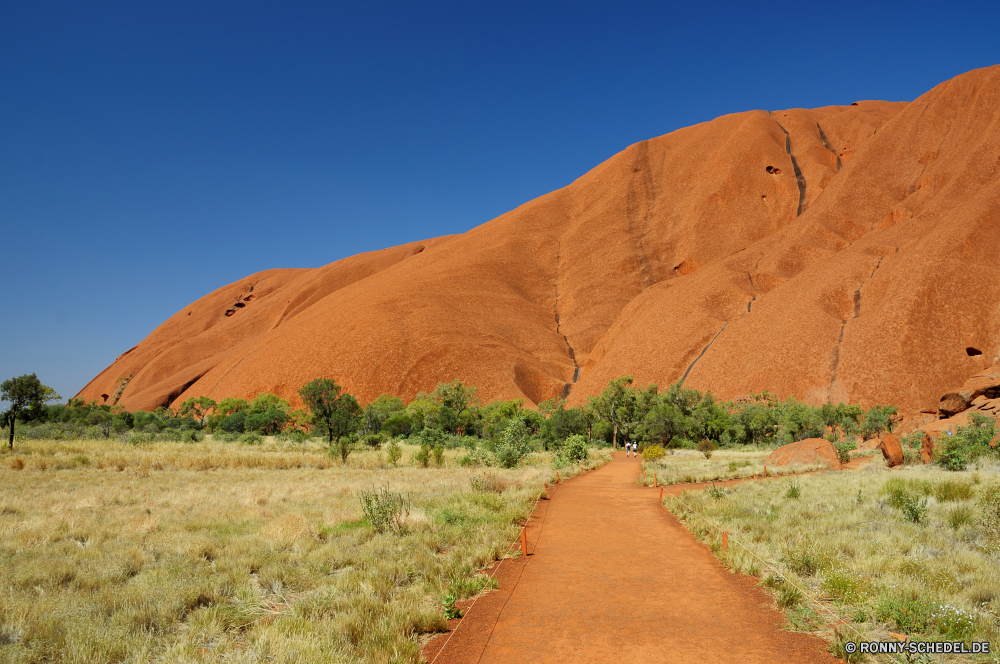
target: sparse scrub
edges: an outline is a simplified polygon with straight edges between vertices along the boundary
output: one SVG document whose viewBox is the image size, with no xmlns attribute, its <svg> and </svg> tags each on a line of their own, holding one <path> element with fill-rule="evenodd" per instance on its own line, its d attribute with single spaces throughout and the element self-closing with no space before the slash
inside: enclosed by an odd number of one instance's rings
<svg viewBox="0 0 1000 664">
<path fill-rule="evenodd" d="M 775 481 L 733 485 L 725 500 L 715 500 L 708 491 L 687 492 L 678 499 L 667 497 L 664 502 L 692 532 L 712 545 L 722 563 L 739 572 L 752 574 L 751 556 L 742 552 L 744 545 L 765 562 L 756 564 L 765 572 L 763 583 L 785 609 L 790 624 L 830 640 L 832 651 L 837 651 L 837 632 L 846 640 L 857 641 L 859 633 L 870 639 L 888 639 L 887 632 L 903 633 L 914 639 L 981 640 L 995 641 L 1000 635 L 995 617 L 1000 610 L 1000 578 L 995 571 L 995 557 L 1000 551 L 1000 481 L 995 466 L 982 466 L 978 474 L 947 472 L 932 465 L 888 472 L 876 463 L 858 471 L 808 475 L 797 478 L 807 499 L 787 500 L 788 484 Z M 786 580 L 807 591 L 801 602 L 790 607 Z M 724 553 L 715 545 L 721 529 L 729 530 L 730 550 Z M 806 617 L 808 606 L 823 605 L 847 625 L 840 625 L 823 610 Z M 903 516 L 907 509 L 919 514 L 919 518 Z"/>
<path fill-rule="evenodd" d="M 801 493 L 801 485 L 796 479 L 791 478 L 788 483 L 786 492 L 784 497 L 791 499 L 796 499 L 800 497 Z"/>
<path fill-rule="evenodd" d="M 114 440 L 25 442 L 13 453 L 0 455 L 0 625 L 0 661 L 48 661 L 330 661 L 330 656 L 351 662 L 419 662 L 419 635 L 444 629 L 440 599 L 452 593 L 458 602 L 482 590 L 486 579 L 476 573 L 505 552 L 548 476 L 548 456 L 520 469 L 491 471 L 509 485 L 502 493 L 471 491 L 469 481 L 475 471 L 449 465 L 432 473 L 407 466 L 386 470 L 380 451 L 358 451 L 343 464 L 331 460 L 322 441 L 304 442 L 301 448 L 268 439 L 255 447 L 214 442 L 125 444 Z M 392 492 L 409 496 L 410 511 L 401 534 L 378 534 L 357 497 L 387 480 Z"/>
</svg>

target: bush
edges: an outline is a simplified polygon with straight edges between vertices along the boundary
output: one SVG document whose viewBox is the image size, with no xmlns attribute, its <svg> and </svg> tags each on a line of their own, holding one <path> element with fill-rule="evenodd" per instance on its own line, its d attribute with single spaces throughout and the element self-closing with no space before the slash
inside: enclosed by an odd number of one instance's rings
<svg viewBox="0 0 1000 664">
<path fill-rule="evenodd" d="M 851 458 L 850 456 L 850 452 L 857 448 L 853 442 L 842 442 L 834 444 L 840 464 L 845 464 L 849 462 Z"/>
<path fill-rule="evenodd" d="M 504 468 L 515 468 L 530 451 L 527 428 L 521 419 L 515 418 L 510 421 L 500 435 L 500 439 L 496 445 L 495 456 L 497 464 Z"/>
<path fill-rule="evenodd" d="M 642 455 L 645 462 L 653 462 L 661 458 L 666 455 L 665 449 L 659 445 L 649 445 L 642 450 Z"/>
<path fill-rule="evenodd" d="M 573 463 L 585 461 L 589 458 L 589 451 L 586 439 L 583 435 L 576 434 L 568 437 L 560 450 L 559 455 L 569 463 Z"/>
<path fill-rule="evenodd" d="M 973 490 L 973 484 L 971 480 L 965 482 L 953 479 L 947 479 L 934 486 L 933 492 L 936 499 L 942 502 L 964 500 L 971 499 Z"/>
<path fill-rule="evenodd" d="M 150 434 L 136 433 L 129 438 L 127 442 L 132 445 L 149 443 L 152 442 L 153 438 Z"/>
<path fill-rule="evenodd" d="M 920 524 L 926 515 L 928 501 L 926 497 L 916 497 L 908 493 L 904 493 L 901 498 L 900 510 L 904 517 L 913 523 Z"/>
<path fill-rule="evenodd" d="M 410 507 L 408 499 L 401 494 L 390 492 L 387 486 L 379 490 L 361 491 L 360 498 L 363 511 L 367 519 L 378 532 L 392 532 L 398 534 L 402 533 L 405 517 L 408 516 Z"/>
<path fill-rule="evenodd" d="M 421 444 L 418 452 L 413 455 L 413 460 L 419 465 L 425 468 L 427 468 L 430 462 L 430 457 L 431 449 L 428 443 Z"/>
<path fill-rule="evenodd" d="M 703 439 L 698 443 L 697 447 L 698 451 L 704 455 L 706 459 L 710 459 L 713 453 L 717 448 L 715 442 L 709 439 Z"/>
<path fill-rule="evenodd" d="M 365 436 L 362 440 L 363 444 L 367 447 L 374 449 L 380 449 L 384 441 L 384 436 L 381 434 L 370 434 Z"/>
<path fill-rule="evenodd" d="M 219 424 L 219 428 L 226 433 L 236 434 L 243 433 L 245 429 L 247 415 L 245 411 L 238 411 L 223 419 Z"/>
<path fill-rule="evenodd" d="M 259 445 L 263 443 L 263 437 L 259 433 L 255 432 L 247 432 L 239 437 L 239 442 L 243 444 L 252 445 Z"/>
<path fill-rule="evenodd" d="M 387 460 L 390 465 L 395 466 L 401 458 L 402 454 L 401 446 L 399 444 L 396 440 L 391 440 L 387 446 L 386 449 Z"/>
<path fill-rule="evenodd" d="M 788 487 L 786 493 L 786 497 L 792 499 L 796 499 L 800 497 L 801 493 L 801 488 L 800 484 L 795 478 L 789 480 Z"/>
<path fill-rule="evenodd" d="M 443 466 L 445 461 L 444 447 L 442 444 L 438 444 L 433 447 L 431 451 L 434 463 L 439 466 Z"/>
</svg>

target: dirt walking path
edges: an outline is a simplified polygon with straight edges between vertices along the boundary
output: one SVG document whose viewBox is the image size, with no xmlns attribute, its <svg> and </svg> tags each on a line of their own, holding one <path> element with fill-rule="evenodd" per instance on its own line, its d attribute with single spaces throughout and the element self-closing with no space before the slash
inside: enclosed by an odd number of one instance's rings
<svg viewBox="0 0 1000 664">
<path fill-rule="evenodd" d="M 825 652 L 825 643 L 814 637 L 781 630 L 784 620 L 768 596 L 749 579 L 724 570 L 707 548 L 696 540 L 668 511 L 659 506 L 657 490 L 636 485 L 640 462 L 619 452 L 611 463 L 562 484 L 543 502 L 528 525 L 528 558 L 504 561 L 498 571 L 499 589 L 482 597 L 441 652 L 448 635 L 437 637 L 424 648 L 424 656 L 438 664 L 492 664 L 589 662 L 598 663 L 774 663 L 839 662 Z"/>
</svg>

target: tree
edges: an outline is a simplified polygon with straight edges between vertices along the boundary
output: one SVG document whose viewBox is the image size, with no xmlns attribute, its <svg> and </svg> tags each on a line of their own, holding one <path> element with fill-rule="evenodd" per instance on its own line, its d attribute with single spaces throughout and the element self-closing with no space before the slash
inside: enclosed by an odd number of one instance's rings
<svg viewBox="0 0 1000 664">
<path fill-rule="evenodd" d="M 611 381 L 600 395 L 589 400 L 588 407 L 596 412 L 602 420 L 609 422 L 613 428 L 612 441 L 613 450 L 618 448 L 619 431 L 623 424 L 631 422 L 636 399 L 635 391 L 631 387 L 633 376 L 626 376 Z"/>
<path fill-rule="evenodd" d="M 181 404 L 179 414 L 183 417 L 191 416 L 198 420 L 201 427 L 204 427 L 207 418 L 209 414 L 217 405 L 215 401 L 209 397 L 203 396 L 196 397 L 191 397 Z"/>
<path fill-rule="evenodd" d="M 11 404 L 3 417 L 9 429 L 9 448 L 13 449 L 15 426 L 15 419 L 25 411 L 30 410 L 38 411 L 46 401 L 58 400 L 62 398 L 51 388 L 42 384 L 34 373 L 9 379 L 0 384 L 0 401 L 6 401 Z"/>
<path fill-rule="evenodd" d="M 350 450 L 349 441 L 345 439 L 360 428 L 362 411 L 355 398 L 342 390 L 341 386 L 331 379 L 318 378 L 303 386 L 298 392 L 311 413 L 314 425 L 321 431 L 326 431 L 331 451 L 336 441 L 343 461 L 345 462 Z"/>
</svg>

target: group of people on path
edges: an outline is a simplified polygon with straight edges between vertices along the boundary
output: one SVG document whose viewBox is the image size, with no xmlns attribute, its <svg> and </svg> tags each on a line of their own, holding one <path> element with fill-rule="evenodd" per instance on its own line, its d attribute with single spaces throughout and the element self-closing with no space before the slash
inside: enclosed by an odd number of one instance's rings
<svg viewBox="0 0 1000 664">
<path fill-rule="evenodd" d="M 625 448 L 627 456 L 633 456 L 638 457 L 637 444 L 638 443 L 633 442 L 629 443 L 625 443 Z"/>
</svg>

